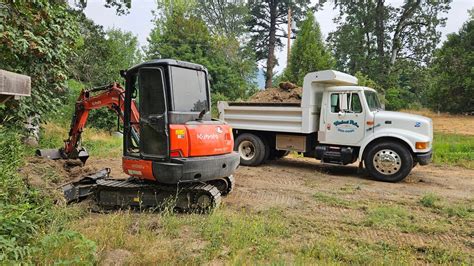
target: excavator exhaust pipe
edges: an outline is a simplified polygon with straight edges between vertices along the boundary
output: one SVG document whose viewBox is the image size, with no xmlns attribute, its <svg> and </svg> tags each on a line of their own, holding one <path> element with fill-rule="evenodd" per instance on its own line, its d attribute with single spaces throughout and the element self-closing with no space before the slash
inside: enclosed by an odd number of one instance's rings
<svg viewBox="0 0 474 266">
<path fill-rule="evenodd" d="M 63 149 L 40 149 L 36 150 L 35 154 L 37 156 L 53 160 L 66 159 L 79 159 L 84 165 L 85 163 L 89 157 L 89 155 L 86 149 L 82 147 L 82 148 L 79 149 L 71 153 L 70 153 L 68 157 L 62 150 Z"/>
</svg>

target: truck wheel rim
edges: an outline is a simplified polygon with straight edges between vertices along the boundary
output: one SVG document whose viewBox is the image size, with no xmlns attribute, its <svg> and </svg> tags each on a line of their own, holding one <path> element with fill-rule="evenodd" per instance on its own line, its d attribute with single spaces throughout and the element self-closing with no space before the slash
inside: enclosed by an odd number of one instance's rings
<svg viewBox="0 0 474 266">
<path fill-rule="evenodd" d="M 250 160 L 254 158 L 255 154 L 255 149 L 256 151 L 254 144 L 250 141 L 244 140 L 246 141 L 242 141 L 239 145 L 239 153 L 241 157 L 242 158 L 246 160 Z"/>
<path fill-rule="evenodd" d="M 374 155 L 373 162 L 376 170 L 380 173 L 386 175 L 392 175 L 398 172 L 401 168 L 401 160 L 399 154 L 392 150 L 388 149 L 384 149 L 379 151 Z"/>
</svg>

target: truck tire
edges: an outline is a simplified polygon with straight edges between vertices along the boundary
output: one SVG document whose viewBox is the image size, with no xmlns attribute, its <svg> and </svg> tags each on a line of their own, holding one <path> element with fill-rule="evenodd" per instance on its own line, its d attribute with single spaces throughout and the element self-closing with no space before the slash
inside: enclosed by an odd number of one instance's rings
<svg viewBox="0 0 474 266">
<path fill-rule="evenodd" d="M 234 150 L 238 152 L 240 156 L 241 165 L 248 166 L 258 166 L 264 161 L 266 153 L 265 145 L 261 138 L 253 134 L 247 133 L 238 136 L 235 142 Z"/>
<path fill-rule="evenodd" d="M 403 145 L 399 143 L 390 141 L 391 142 L 384 142 L 378 143 L 370 147 L 364 159 L 364 163 L 369 174 L 371 176 L 377 180 L 387 182 L 398 182 L 404 179 L 411 171 L 413 164 L 413 158 L 411 152 Z"/>
</svg>

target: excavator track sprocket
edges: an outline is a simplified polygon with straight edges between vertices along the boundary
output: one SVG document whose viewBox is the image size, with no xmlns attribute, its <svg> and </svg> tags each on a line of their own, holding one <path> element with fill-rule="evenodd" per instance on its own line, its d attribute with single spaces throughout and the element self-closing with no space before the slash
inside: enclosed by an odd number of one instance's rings
<svg viewBox="0 0 474 266">
<path fill-rule="evenodd" d="M 233 191 L 233 190 L 235 186 L 235 179 L 232 174 L 231 176 L 220 179 L 214 180 L 207 182 L 207 183 L 216 187 L 220 192 L 222 196 L 226 196 Z"/>
</svg>

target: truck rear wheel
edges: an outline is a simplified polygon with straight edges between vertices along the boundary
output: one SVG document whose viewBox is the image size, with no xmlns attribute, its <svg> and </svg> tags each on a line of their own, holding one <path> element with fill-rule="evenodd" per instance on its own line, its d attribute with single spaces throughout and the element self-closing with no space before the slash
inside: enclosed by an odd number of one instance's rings
<svg viewBox="0 0 474 266">
<path fill-rule="evenodd" d="M 259 165 L 264 161 L 266 152 L 266 148 L 264 143 L 261 138 L 253 134 L 247 133 L 238 136 L 235 142 L 234 150 L 238 152 L 240 156 L 241 160 L 240 159 L 241 165 L 248 166 L 255 166 Z"/>
<path fill-rule="evenodd" d="M 404 179 L 411 171 L 413 164 L 413 158 L 409 150 L 402 144 L 395 142 L 381 142 L 370 147 L 364 160 L 365 165 L 370 176 L 371 176 L 377 180 L 387 182 L 398 182 Z"/>
</svg>

